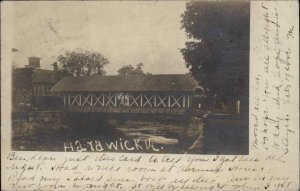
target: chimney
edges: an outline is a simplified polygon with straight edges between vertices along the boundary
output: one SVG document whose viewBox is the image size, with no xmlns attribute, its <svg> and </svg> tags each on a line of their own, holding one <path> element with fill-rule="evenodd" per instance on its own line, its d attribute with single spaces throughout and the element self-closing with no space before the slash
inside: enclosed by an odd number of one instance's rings
<svg viewBox="0 0 300 191">
<path fill-rule="evenodd" d="M 53 70 L 56 71 L 58 70 L 58 66 L 57 62 L 54 62 L 53 65 Z"/>
<path fill-rule="evenodd" d="M 29 65 L 28 66 L 35 69 L 39 69 L 40 67 L 40 62 L 41 58 L 35 57 L 31 57 L 27 58 L 29 59 Z"/>
</svg>

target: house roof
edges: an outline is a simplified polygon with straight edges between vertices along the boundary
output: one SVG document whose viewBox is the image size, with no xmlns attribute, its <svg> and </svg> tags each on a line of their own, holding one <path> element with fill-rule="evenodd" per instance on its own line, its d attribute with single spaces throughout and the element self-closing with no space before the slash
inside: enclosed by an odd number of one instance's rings
<svg viewBox="0 0 300 191">
<path fill-rule="evenodd" d="M 54 72 L 54 71 L 42 69 L 34 69 L 33 71 L 32 82 L 37 83 L 45 83 L 54 84 L 58 82 L 56 81 L 58 81 Z"/>
<path fill-rule="evenodd" d="M 87 91 L 94 92 L 105 92 L 110 91 L 135 92 L 150 91 L 154 92 L 159 91 L 180 91 L 189 92 L 194 91 L 197 86 L 198 86 L 198 82 L 190 75 L 184 74 L 166 74 L 162 75 L 137 75 L 99 76 L 71 77 L 65 77 L 54 86 L 50 91 L 57 92 Z"/>
<path fill-rule="evenodd" d="M 33 56 L 27 58 L 31 59 L 41 59 L 41 58 Z"/>
</svg>

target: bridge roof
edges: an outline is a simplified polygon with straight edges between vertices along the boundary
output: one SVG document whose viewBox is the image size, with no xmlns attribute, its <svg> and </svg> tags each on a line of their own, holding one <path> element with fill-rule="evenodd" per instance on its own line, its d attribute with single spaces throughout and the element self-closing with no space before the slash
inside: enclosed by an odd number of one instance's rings
<svg viewBox="0 0 300 191">
<path fill-rule="evenodd" d="M 193 92 L 198 85 L 198 83 L 190 74 L 161 74 L 159 75 L 129 75 L 123 76 L 119 75 L 109 76 L 96 76 L 74 77 L 65 77 L 54 86 L 51 90 L 53 92 L 109 92 L 148 92 L 166 91 L 181 92 Z"/>
</svg>

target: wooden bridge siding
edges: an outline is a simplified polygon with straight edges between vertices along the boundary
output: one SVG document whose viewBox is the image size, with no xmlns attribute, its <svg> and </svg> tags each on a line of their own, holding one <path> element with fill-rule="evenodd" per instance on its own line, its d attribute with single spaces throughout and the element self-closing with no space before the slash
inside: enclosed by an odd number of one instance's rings
<svg viewBox="0 0 300 191">
<path fill-rule="evenodd" d="M 185 93 L 171 93 L 167 94 L 147 93 L 137 93 L 117 92 L 95 93 L 79 93 L 63 93 L 64 103 L 64 108 L 71 111 L 94 112 L 120 112 L 129 113 L 133 112 L 144 113 L 181 113 L 190 107 L 192 99 L 191 94 Z"/>
<path fill-rule="evenodd" d="M 117 107 L 119 108 L 109 107 L 78 107 L 80 106 L 76 107 L 66 108 L 66 111 L 73 112 L 94 112 L 113 113 L 135 113 L 154 114 L 184 114 L 186 110 L 187 109 L 179 108 L 125 108 Z"/>
</svg>

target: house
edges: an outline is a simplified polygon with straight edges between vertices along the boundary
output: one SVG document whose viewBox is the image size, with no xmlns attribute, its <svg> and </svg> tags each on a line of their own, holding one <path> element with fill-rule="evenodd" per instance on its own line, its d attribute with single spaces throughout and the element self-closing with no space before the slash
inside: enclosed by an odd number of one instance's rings
<svg viewBox="0 0 300 191">
<path fill-rule="evenodd" d="M 13 99 L 12 100 L 14 110 L 19 107 L 25 107 L 30 108 L 32 104 L 32 100 L 33 96 L 44 96 L 51 95 L 50 90 L 58 81 L 57 77 L 53 70 L 40 69 L 40 58 L 36 57 L 29 57 L 29 63 L 23 68 L 17 68 L 13 69 L 12 76 L 12 95 Z"/>
<path fill-rule="evenodd" d="M 42 69 L 34 69 L 32 75 L 32 94 L 35 95 L 46 95 L 50 94 L 50 90 L 58 81 L 56 74 L 55 75 L 54 71 Z"/>
</svg>

